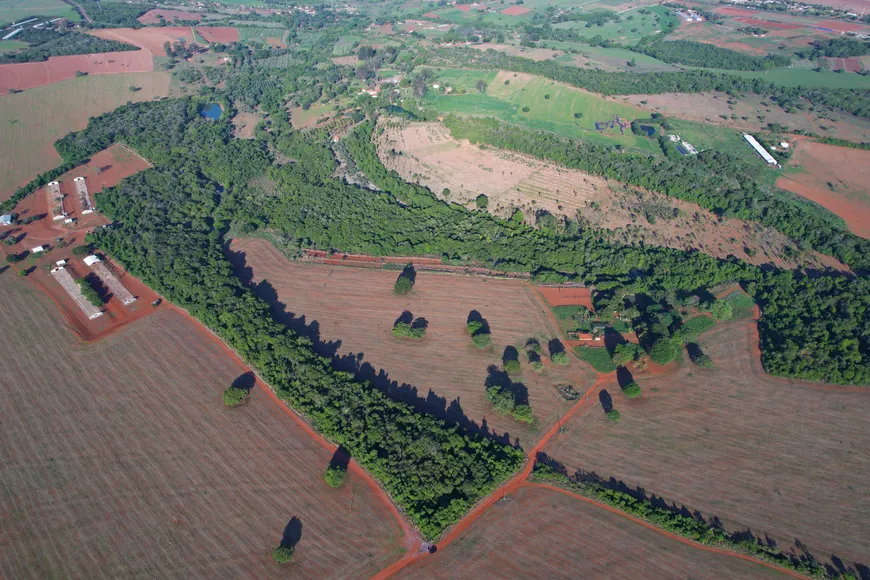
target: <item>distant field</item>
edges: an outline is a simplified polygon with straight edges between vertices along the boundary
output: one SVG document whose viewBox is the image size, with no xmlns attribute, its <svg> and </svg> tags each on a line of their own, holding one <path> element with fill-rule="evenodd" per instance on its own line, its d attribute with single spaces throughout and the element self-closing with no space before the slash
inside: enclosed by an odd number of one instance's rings
<svg viewBox="0 0 870 580">
<path fill-rule="evenodd" d="M 0 0 L 0 24 L 18 22 L 34 15 L 38 15 L 55 18 L 60 17 L 66 18 L 73 21 L 80 21 L 80 16 L 74 8 L 60 0 Z"/>
<path fill-rule="evenodd" d="M 573 359 L 569 365 L 554 365 L 545 359 L 543 371 L 539 373 L 530 368 L 523 348 L 528 338 L 535 337 L 544 345 L 544 359 L 548 342 L 559 334 L 539 298 L 526 282 L 418 272 L 413 292 L 403 298 L 392 294 L 398 272 L 295 263 L 287 261 L 269 242 L 259 239 L 233 240 L 230 251 L 245 254 L 234 258 L 239 268 L 250 268 L 259 293 L 283 304 L 279 318 L 290 321 L 290 327 L 299 328 L 303 323 L 316 330 L 323 343 L 318 350 L 342 357 L 342 366 L 363 367 L 362 375 L 401 399 L 408 398 L 426 410 L 475 429 L 485 428 L 529 448 L 571 406 L 553 387 L 566 382 L 582 393 L 595 380 L 590 368 Z M 488 372 L 489 365 L 501 366 L 503 353 L 508 346 L 518 348 L 522 365 L 521 375 L 511 378 L 517 391 L 525 390 L 536 421 L 530 425 L 495 413 L 484 395 L 488 377 L 500 380 L 504 377 Z M 394 338 L 390 332 L 395 321 L 406 310 L 429 321 L 428 334 L 419 342 Z M 491 328 L 492 346 L 484 349 L 474 347 L 465 327 L 470 311 L 477 310 Z"/>
<path fill-rule="evenodd" d="M 20 93 L 0 96 L 0 200 L 5 200 L 13 194 L 16 188 L 25 184 L 42 172 L 59 165 L 62 161 L 53 148 L 53 142 L 72 131 L 84 128 L 89 118 L 112 110 L 129 101 L 145 101 L 168 94 L 171 76 L 163 72 L 87 76 L 27 90 Z M 130 91 L 129 86 L 139 87 L 137 92 Z"/>
<path fill-rule="evenodd" d="M 335 113 L 335 102 L 324 103 L 316 102 L 304 111 L 301 107 L 297 107 L 291 110 L 291 123 L 295 129 L 314 127 L 318 120 L 324 117 L 332 117 Z"/>
<path fill-rule="evenodd" d="M 703 69 L 748 78 L 758 78 L 773 83 L 789 87 L 796 87 L 801 85 L 834 88 L 857 89 L 870 89 L 870 77 L 852 73 L 840 73 L 832 71 L 823 71 L 817 72 L 811 69 L 789 68 L 777 68 L 766 71 L 724 71 L 713 69 Z"/>
<path fill-rule="evenodd" d="M 401 572 L 397 578 L 623 578 L 659 580 L 665 578 L 691 578 L 700 580 L 784 578 L 781 574 L 752 563 L 727 556 L 711 553 L 683 544 L 599 507 L 549 489 L 525 487 L 512 494 L 507 501 L 493 506 L 458 539 L 446 548 L 418 561 Z"/>
<path fill-rule="evenodd" d="M 266 38 L 275 37 L 281 37 L 283 34 L 283 30 L 269 27 L 238 27 L 239 41 L 256 41 L 264 43 L 266 42 Z"/>
<path fill-rule="evenodd" d="M 870 410 L 870 391 L 859 388 L 841 388 L 775 379 L 761 373 L 754 322 L 748 320 L 718 325 L 700 338 L 701 349 L 711 357 L 716 368 L 704 371 L 687 362 L 673 375 L 635 378 L 644 391 L 641 400 L 624 401 L 616 386 L 606 387 L 622 417 L 616 425 L 608 422 L 599 404 L 590 407 L 567 423 L 566 431 L 550 442 L 544 452 L 565 464 L 571 473 L 577 469 L 615 480 L 694 513 L 697 509 L 708 522 L 717 517 L 728 531 L 750 530 L 758 538 L 770 537 L 784 550 L 794 549 L 798 540 L 823 563 L 835 555 L 848 564 L 866 563 L 870 548 L 870 523 L 864 516 L 870 509 L 870 499 L 862 484 L 870 475 L 870 459 L 864 451 L 870 443 L 863 419 Z"/>
<path fill-rule="evenodd" d="M 13 40 L 8 40 L 4 41 L 0 40 L 0 52 L 8 52 L 27 47 L 29 45 L 26 43 Z"/>
<path fill-rule="evenodd" d="M 211 579 L 221 577 L 277 577 L 286 573 L 270 557 L 292 518 L 288 536 L 299 537 L 292 571 L 302 577 L 368 577 L 398 557 L 404 540 L 397 523 L 368 485 L 351 473 L 342 489 L 330 489 L 322 478 L 333 452 L 313 440 L 256 386 L 246 405 L 229 411 L 221 401 L 221 391 L 239 379 L 245 384 L 247 369 L 236 364 L 206 333 L 174 311 L 159 312 L 96 344 L 78 343 L 64 326 L 50 302 L 8 271 L 0 276 L 0 325 L 17 331 L 0 333 L 0 349 L 13 364 L 0 369 L 3 462 L 0 466 L 0 511 L 3 515 L 1 574 L 4 578 L 174 577 Z"/>
<path fill-rule="evenodd" d="M 354 48 L 355 44 L 363 40 L 363 38 L 358 36 L 351 36 L 342 36 L 336 43 L 333 48 L 333 54 L 340 57 L 354 54 Z"/>
<path fill-rule="evenodd" d="M 649 14 L 641 14 L 638 9 L 632 10 L 619 14 L 620 22 L 610 21 L 601 26 L 594 24 L 587 28 L 587 22 L 566 22 L 555 24 L 554 29 L 573 29 L 583 36 L 590 38 L 597 36 L 619 43 L 628 44 L 634 44 L 641 38 L 662 30 L 668 22 L 677 22 L 677 18 L 671 14 L 668 8 L 661 6 L 648 7 Z"/>
<path fill-rule="evenodd" d="M 659 152 L 659 147 L 655 141 L 635 136 L 627 127 L 622 134 L 618 128 L 607 129 L 600 133 L 595 130 L 595 121 L 610 121 L 618 114 L 624 122 L 646 116 L 645 112 L 634 107 L 605 99 L 597 95 L 560 83 L 524 73 L 473 71 L 450 69 L 436 69 L 439 82 L 466 89 L 468 94 L 432 95 L 428 99 L 440 112 L 479 116 L 494 116 L 507 122 L 593 142 L 615 144 L 651 152 Z M 485 94 L 480 94 L 475 87 L 478 79 L 483 79 L 488 85 Z M 529 111 L 522 111 L 527 106 Z"/>
<path fill-rule="evenodd" d="M 667 133 L 672 134 L 679 134 L 682 139 L 688 141 L 699 151 L 710 149 L 725 152 L 751 165 L 762 166 L 767 169 L 766 163 L 760 157 L 746 142 L 740 131 L 713 124 L 703 123 L 681 119 L 670 119 L 668 124 L 672 127 Z M 778 172 L 771 170 L 763 175 L 771 182 L 776 179 Z"/>
</svg>

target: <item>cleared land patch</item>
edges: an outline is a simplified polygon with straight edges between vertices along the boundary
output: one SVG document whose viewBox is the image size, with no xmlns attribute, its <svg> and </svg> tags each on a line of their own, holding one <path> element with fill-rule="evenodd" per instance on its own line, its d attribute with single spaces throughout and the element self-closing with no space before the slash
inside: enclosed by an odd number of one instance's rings
<svg viewBox="0 0 870 580">
<path fill-rule="evenodd" d="M 153 55 L 147 50 L 135 51 L 115 52 L 86 55 L 77 55 L 50 57 L 47 61 L 39 62 L 0 65 L 0 95 L 14 90 L 22 90 L 76 78 L 78 72 L 96 75 L 109 74 L 147 72 L 154 69 Z"/>
<path fill-rule="evenodd" d="M 708 522 L 718 517 L 729 532 L 749 530 L 762 541 L 767 535 L 787 552 L 799 539 L 819 560 L 827 562 L 833 553 L 849 565 L 865 562 L 870 549 L 870 525 L 863 516 L 870 508 L 870 501 L 861 484 L 870 474 L 870 459 L 864 451 L 869 443 L 863 419 L 870 410 L 870 390 L 835 387 L 772 378 L 762 373 L 757 348 L 758 335 L 753 322 L 746 320 L 717 326 L 701 336 L 700 345 L 716 366 L 708 371 L 686 363 L 673 374 L 638 379 L 644 395 L 633 402 L 624 400 L 616 386 L 607 388 L 622 416 L 618 424 L 608 423 L 600 405 L 591 406 L 568 423 L 565 431 L 550 442 L 544 452 L 569 467 L 610 479 L 680 507 L 699 511 Z"/>
<path fill-rule="evenodd" d="M 129 43 L 146 49 L 158 56 L 167 56 L 163 46 L 165 42 L 175 43 L 183 40 L 190 45 L 194 40 L 192 27 L 147 27 L 138 29 L 127 28 L 107 29 L 95 29 L 87 30 L 87 33 L 106 39 Z"/>
<path fill-rule="evenodd" d="M 25 185 L 38 174 L 61 164 L 62 160 L 53 147 L 55 141 L 70 132 L 84 129 L 89 118 L 113 110 L 129 101 L 139 102 L 168 95 L 171 78 L 167 72 L 86 76 L 27 90 L 23 92 L 0 97 L 0 200 L 8 199 L 18 187 Z M 131 85 L 139 88 L 135 92 L 130 90 Z"/>
<path fill-rule="evenodd" d="M 546 488 L 524 487 L 513 493 L 508 501 L 494 505 L 462 536 L 445 549 L 422 559 L 400 572 L 398 578 L 526 578 L 530 577 L 553 578 L 631 578 L 694 578 L 703 579 L 783 578 L 780 574 L 751 563 L 708 552 L 683 544 L 599 507 Z"/>
<path fill-rule="evenodd" d="M 799 167 L 801 171 L 791 172 L 777 180 L 778 186 L 811 200 L 826 208 L 844 219 L 850 231 L 862 237 L 870 239 L 870 151 L 827 145 L 802 139 L 798 144 L 789 165 Z"/>
<path fill-rule="evenodd" d="M 399 272 L 292 263 L 285 259 L 269 242 L 257 238 L 232 241 L 233 260 L 244 279 L 251 277 L 258 293 L 276 305 L 279 318 L 317 340 L 319 352 L 338 358 L 339 367 L 355 370 L 397 398 L 409 401 L 425 410 L 476 431 L 485 428 L 501 436 L 507 432 L 512 443 L 517 439 L 523 447 L 530 447 L 571 405 L 554 389 L 557 384 L 570 383 L 580 392 L 594 382 L 592 370 L 574 359 L 567 365 L 551 365 L 546 355 L 547 342 L 559 335 L 544 306 L 526 282 L 418 272 L 412 293 L 397 297 L 392 290 Z M 491 365 L 501 366 L 506 347 L 516 348 L 522 365 L 521 375 L 511 377 L 517 391 L 525 390 L 536 421 L 530 425 L 496 413 L 484 395 L 487 379 L 502 380 L 506 377 L 488 372 Z M 404 310 L 429 322 L 426 337 L 419 341 L 395 339 L 390 331 Z M 472 310 L 478 311 L 491 330 L 492 346 L 481 349 L 474 347 L 465 326 Z M 539 374 L 530 368 L 523 348 L 528 338 L 536 337 L 544 347 L 544 368 Z"/>
<path fill-rule="evenodd" d="M 227 410 L 220 399 L 222 390 L 248 373 L 195 325 L 173 311 L 162 312 L 98 344 L 82 346 L 61 325 L 44 298 L 8 273 L 0 275 L 0 323 L 19 332 L 0 334 L 0 349 L 17 362 L 0 368 L 4 459 L 0 468 L 0 509 L 5 520 L 0 535 L 3 548 L 0 571 L 4 577 L 174 577 L 197 578 L 236 577 L 278 577 L 288 573 L 270 558 L 291 518 L 297 518 L 293 529 L 302 531 L 291 570 L 302 577 L 367 577 L 398 557 L 401 534 L 397 524 L 367 485 L 350 472 L 342 489 L 330 489 L 322 477 L 333 453 L 310 438 L 264 393 L 255 391 L 243 407 Z"/>
<path fill-rule="evenodd" d="M 471 207 L 479 194 L 489 197 L 489 211 L 507 218 L 519 207 L 528 223 L 535 224 L 538 211 L 561 215 L 612 231 L 613 240 L 625 243 L 643 243 L 683 249 L 697 249 L 721 259 L 733 254 L 754 264 L 773 263 L 779 266 L 793 267 L 800 262 L 787 256 L 785 247 L 795 245 L 779 232 L 755 223 L 738 220 L 719 221 L 715 215 L 693 204 L 634 188 L 518 154 L 489 148 L 483 149 L 467 142 L 454 140 L 446 128 L 436 123 L 391 124 L 377 140 L 379 155 L 385 166 L 396 171 L 406 180 L 422 183 L 444 199 Z M 799 258 L 801 263 L 842 268 L 836 261 L 807 252 Z M 756 250 L 754 257 L 747 254 L 745 248 Z"/>
</svg>

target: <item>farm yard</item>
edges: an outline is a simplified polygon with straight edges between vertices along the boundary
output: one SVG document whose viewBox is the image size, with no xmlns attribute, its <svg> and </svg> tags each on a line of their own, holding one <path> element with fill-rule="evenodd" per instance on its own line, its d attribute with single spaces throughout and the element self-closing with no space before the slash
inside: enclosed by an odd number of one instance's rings
<svg viewBox="0 0 870 580">
<path fill-rule="evenodd" d="M 333 452 L 315 441 L 257 386 L 244 406 L 226 410 L 220 392 L 232 384 L 249 385 L 249 370 L 237 364 L 214 339 L 176 312 L 164 310 L 99 343 L 86 346 L 78 342 L 60 324 L 49 302 L 10 272 L 0 275 L 0 324 L 18 331 L 0 335 L 0 349 L 16 362 L 0 369 L 4 459 L 0 472 L 0 510 L 3 514 L 1 575 L 5 577 L 162 577 L 211 578 L 229 576 L 279 577 L 281 570 L 269 557 L 284 535 L 297 542 L 293 571 L 305 577 L 367 577 L 398 557 L 405 542 L 397 522 L 368 485 L 350 471 L 342 489 L 331 489 L 322 478 Z"/>
<path fill-rule="evenodd" d="M 495 504 L 459 538 L 447 547 L 409 566 L 396 577 L 403 579 L 420 578 L 464 578 L 481 577 L 514 578 L 527 577 L 532 570 L 535 576 L 550 578 L 576 578 L 580 574 L 587 578 L 689 578 L 704 579 L 785 578 L 780 574 L 758 565 L 722 555 L 702 551 L 639 525 L 598 505 L 593 505 L 555 490 L 537 486 L 519 488 L 504 501 Z"/>
<path fill-rule="evenodd" d="M 527 448 L 572 405 L 556 392 L 555 385 L 567 383 L 582 393 L 595 379 L 593 371 L 578 360 L 559 366 L 548 361 L 547 344 L 559 333 L 540 299 L 527 283 L 519 281 L 418 272 L 413 291 L 405 297 L 392 294 L 399 270 L 388 271 L 300 264 L 287 261 L 269 242 L 261 239 L 242 239 L 231 242 L 231 258 L 244 279 L 251 278 L 259 294 L 278 307 L 279 317 L 308 335 L 314 334 L 322 354 L 338 357 L 340 368 L 360 369 L 360 375 L 396 396 L 475 431 L 483 429 Z M 530 424 L 496 413 L 484 395 L 487 381 L 506 381 L 505 372 L 488 370 L 491 365 L 501 367 L 504 350 L 513 346 L 523 366 L 520 375 L 510 377 L 512 390 L 525 391 L 535 420 Z M 428 333 L 420 342 L 392 337 L 391 329 L 404 310 L 428 321 Z M 467 318 L 476 309 L 491 329 L 491 347 L 475 348 L 466 329 Z M 528 366 L 524 348 L 528 338 L 537 338 L 543 347 L 544 366 L 540 374 Z"/>
<path fill-rule="evenodd" d="M 113 110 L 129 101 L 140 102 L 168 95 L 171 77 L 168 73 L 160 72 L 86 76 L 27 90 L 20 93 L 0 96 L 0 200 L 8 199 L 18 187 L 23 186 L 40 173 L 60 165 L 62 160 L 53 147 L 54 142 L 68 133 L 86 127 L 89 118 Z M 137 91 L 130 91 L 131 86 L 137 87 Z M 44 111 L 53 111 L 47 116 Z"/>
<path fill-rule="evenodd" d="M 446 128 L 436 123 L 412 123 L 390 126 L 377 140 L 381 161 L 405 179 L 426 185 L 441 198 L 472 207 L 479 194 L 488 196 L 488 211 L 509 219 L 519 207 L 528 223 L 535 224 L 538 212 L 542 211 L 575 219 L 580 216 L 584 223 L 610 230 L 613 240 L 624 243 L 643 243 L 683 249 L 696 249 L 720 258 L 734 255 L 755 264 L 771 263 L 784 267 L 794 267 L 799 264 L 844 269 L 835 260 L 808 252 L 794 259 L 784 248 L 795 246 L 788 238 L 770 228 L 736 219 L 721 221 L 710 212 L 695 205 L 662 195 L 627 187 L 622 184 L 513 153 L 490 148 L 482 149 L 467 142 L 454 140 Z M 744 252 L 747 247 L 757 252 L 753 257 Z"/>
<path fill-rule="evenodd" d="M 136 51 L 116 52 L 96 54 L 51 57 L 47 61 L 16 64 L 0 64 L 0 95 L 13 91 L 18 91 L 76 78 L 79 72 L 93 75 L 148 72 L 154 69 L 153 55 L 147 50 Z"/>
<path fill-rule="evenodd" d="M 790 170 L 777 181 L 778 186 L 811 200 L 843 218 L 850 230 L 857 235 L 870 239 L 870 151 L 834 146 L 802 140 L 798 143 L 789 165 L 796 170 Z"/>
<path fill-rule="evenodd" d="M 622 418 L 615 424 L 608 422 L 600 405 L 590 406 L 567 423 L 565 432 L 553 438 L 543 451 L 569 468 L 613 481 L 676 506 L 699 512 L 708 522 L 717 517 L 729 532 L 749 530 L 758 538 L 772 538 L 782 550 L 795 550 L 797 540 L 822 562 L 830 562 L 833 554 L 848 565 L 865 562 L 870 549 L 870 529 L 865 518 L 870 502 L 861 482 L 870 474 L 870 462 L 863 450 L 870 443 L 862 419 L 870 409 L 870 398 L 862 388 L 834 387 L 773 378 L 762 373 L 757 348 L 758 334 L 751 319 L 718 325 L 700 337 L 701 349 L 711 357 L 716 368 L 707 370 L 685 363 L 672 375 L 634 377 L 644 390 L 641 399 L 625 401 L 616 385 L 607 387 Z"/>
</svg>

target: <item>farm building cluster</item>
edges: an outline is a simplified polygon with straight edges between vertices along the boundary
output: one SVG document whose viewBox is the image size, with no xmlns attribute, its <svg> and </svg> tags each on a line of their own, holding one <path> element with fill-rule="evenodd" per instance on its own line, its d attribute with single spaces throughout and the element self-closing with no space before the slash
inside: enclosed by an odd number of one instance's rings
<svg viewBox="0 0 870 580">
<path fill-rule="evenodd" d="M 89 283 L 82 279 L 77 279 L 73 277 L 70 266 L 66 260 L 59 260 L 51 271 L 53 277 L 67 293 L 90 321 L 103 315 L 103 309 L 88 300 L 83 291 L 82 285 Z M 102 284 L 106 288 L 126 307 L 137 300 L 100 258 L 95 255 L 88 255 L 83 261 Z M 36 248 L 31 251 L 36 253 Z"/>
</svg>

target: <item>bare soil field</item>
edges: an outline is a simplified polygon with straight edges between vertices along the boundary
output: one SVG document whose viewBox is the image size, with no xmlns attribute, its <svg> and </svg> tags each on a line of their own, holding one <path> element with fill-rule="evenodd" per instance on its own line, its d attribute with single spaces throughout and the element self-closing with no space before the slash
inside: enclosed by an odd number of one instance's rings
<svg viewBox="0 0 870 580">
<path fill-rule="evenodd" d="M 515 16 L 522 15 L 532 11 L 531 9 L 519 6 L 513 6 L 502 10 L 501 13 L 506 15 Z"/>
<path fill-rule="evenodd" d="M 577 219 L 594 226 L 611 230 L 613 239 L 621 243 L 642 243 L 683 249 L 694 248 L 719 258 L 735 255 L 753 264 L 772 263 L 781 267 L 794 267 L 798 263 L 785 257 L 784 248 L 792 243 L 780 233 L 758 224 L 734 219 L 720 222 L 715 215 L 693 204 L 634 188 L 525 156 L 490 148 L 482 149 L 465 141 L 454 140 L 446 128 L 436 123 L 412 123 L 389 126 L 377 140 L 379 155 L 385 166 L 396 171 L 406 180 L 426 185 L 441 198 L 472 207 L 477 196 L 484 193 L 489 199 L 489 212 L 509 218 L 517 208 L 523 211 L 526 221 L 534 225 L 537 212 L 542 211 Z M 800 258 L 801 263 L 845 269 L 842 265 L 827 257 L 806 253 Z M 750 256 L 744 251 L 747 247 L 756 249 L 756 256 Z M 645 217 L 650 214 L 655 215 L 655 223 Z M 443 196 L 443 189 L 449 189 L 449 195 Z"/>
<path fill-rule="evenodd" d="M 757 347 L 758 333 L 752 320 L 719 325 L 701 336 L 701 346 L 717 367 L 704 371 L 687 363 L 671 374 L 641 378 L 642 398 L 628 402 L 615 386 L 606 388 L 622 416 L 618 424 L 608 423 L 600 405 L 592 406 L 568 422 L 566 431 L 552 439 L 544 451 L 570 469 L 593 473 L 616 484 L 700 514 L 709 522 L 717 517 L 729 532 L 749 530 L 759 539 L 771 538 L 784 550 L 794 549 L 798 541 L 821 561 L 829 562 L 833 554 L 849 565 L 867 563 L 870 552 L 870 523 L 866 518 L 870 503 L 862 482 L 870 475 L 870 459 L 864 451 L 870 442 L 863 419 L 870 410 L 870 391 L 861 388 L 837 387 L 768 377 L 761 371 Z"/>
<path fill-rule="evenodd" d="M 549 305 L 553 306 L 576 305 L 582 305 L 586 307 L 590 310 L 594 311 L 589 288 L 573 287 L 557 287 L 540 286 L 536 288 Z"/>
<path fill-rule="evenodd" d="M 504 44 L 486 43 L 474 44 L 470 47 L 482 51 L 491 49 L 513 56 L 517 56 L 536 61 L 536 62 L 553 59 L 563 54 L 563 51 L 539 48 L 532 48 L 520 47 Z"/>
<path fill-rule="evenodd" d="M 859 23 L 855 23 L 836 20 L 824 20 L 818 22 L 816 26 L 829 29 L 839 33 L 850 32 L 859 32 L 866 33 L 868 27 Z M 866 10 L 866 4 L 861 8 Z"/>
<path fill-rule="evenodd" d="M 356 55 L 348 55 L 350 56 L 336 57 L 332 57 L 330 60 L 337 65 L 346 65 L 351 66 L 355 65 L 360 61 Z"/>
<path fill-rule="evenodd" d="M 165 71 L 144 73 L 88 76 L 30 89 L 20 93 L 0 96 L 0 200 L 8 199 L 18 187 L 23 186 L 40 173 L 60 165 L 62 160 L 53 147 L 55 141 L 70 132 L 82 129 L 86 126 L 89 118 L 111 111 L 129 101 L 140 102 L 168 95 L 171 78 Z M 137 92 L 130 91 L 129 86 L 138 87 Z"/>
<path fill-rule="evenodd" d="M 367 485 L 351 472 L 343 488 L 330 489 L 321 477 L 333 453 L 310 437 L 264 393 L 256 390 L 244 406 L 230 410 L 221 403 L 221 390 L 237 381 L 247 384 L 250 375 L 195 325 L 174 311 L 161 312 L 98 344 L 81 345 L 62 327 L 45 299 L 8 272 L 0 276 L 0 323 L 18 332 L 0 334 L 0 347 L 14 363 L 0 368 L 3 461 L 0 470 L 0 511 L 2 515 L 0 575 L 11 578 L 220 577 L 365 577 L 399 557 L 402 536 L 397 523 Z M 284 532 L 299 539 L 293 564 L 281 568 L 270 559 Z"/>
<path fill-rule="evenodd" d="M 807 140 L 800 140 L 788 165 L 800 167 L 801 171 L 791 172 L 777 180 L 778 186 L 816 202 L 844 219 L 850 231 L 862 237 L 870 239 L 870 151 L 861 150 L 818 143 Z"/>
<path fill-rule="evenodd" d="M 681 543 L 602 508 L 549 489 L 536 487 L 520 487 L 507 501 L 493 505 L 464 535 L 446 548 L 419 560 L 402 571 L 397 578 L 594 578 L 705 579 L 784 578 L 777 572 L 727 556 L 709 553 Z"/>
<path fill-rule="evenodd" d="M 821 118 L 817 112 L 800 114 L 786 112 L 777 106 L 763 105 L 764 97 L 748 94 L 738 100 L 733 105 L 727 102 L 733 98 L 722 92 L 709 92 L 692 94 L 684 93 L 644 94 L 610 97 L 612 99 L 640 106 L 667 116 L 714 124 L 742 130 L 766 130 L 769 122 L 777 123 L 795 130 L 807 131 L 858 142 L 870 141 L 870 121 L 840 112 L 826 114 Z M 727 115 L 729 119 L 722 119 L 719 115 Z M 826 126 L 828 130 L 822 130 L 819 126 Z M 731 119 L 730 115 L 736 115 L 737 119 Z"/>
<path fill-rule="evenodd" d="M 160 9 L 152 9 L 137 19 L 144 24 L 157 24 L 161 23 L 160 15 L 162 16 L 165 22 L 172 22 L 176 19 L 183 20 L 198 21 L 202 19 L 205 14 L 201 13 L 178 10 Z"/>
<path fill-rule="evenodd" d="M 158 56 L 167 56 L 163 46 L 165 42 L 175 43 L 184 40 L 189 44 L 194 41 L 191 27 L 147 27 L 138 29 L 127 28 L 107 29 L 96 29 L 86 30 L 87 33 L 103 38 L 132 44 L 144 48 Z"/>
<path fill-rule="evenodd" d="M 23 90 L 75 78 L 78 71 L 92 75 L 146 72 L 154 70 L 153 56 L 149 51 L 141 50 L 84 55 L 77 55 L 50 57 L 47 61 L 16 64 L 0 64 L 0 94 L 8 93 L 10 89 Z"/>
<path fill-rule="evenodd" d="M 211 43 L 221 43 L 225 44 L 233 42 L 238 42 L 239 38 L 239 32 L 237 28 L 231 27 L 196 27 L 196 32 L 202 36 L 206 40 Z"/>
<path fill-rule="evenodd" d="M 259 239 L 233 240 L 230 249 L 239 274 L 257 285 L 257 292 L 276 306 L 279 317 L 296 330 L 316 339 L 320 353 L 337 359 L 336 364 L 373 381 L 376 386 L 431 413 L 448 419 L 474 431 L 485 430 L 528 448 L 571 406 L 553 387 L 568 382 L 581 392 L 594 382 L 595 374 L 586 364 L 574 359 L 567 365 L 552 365 L 546 356 L 547 343 L 559 334 L 542 302 L 528 284 L 520 281 L 441 274 L 418 271 L 414 290 L 405 297 L 393 295 L 393 286 L 399 271 L 370 270 L 288 262 L 269 242 Z M 502 373 L 491 374 L 488 367 L 501 364 L 506 347 L 517 348 L 522 365 L 522 375 L 511 378 L 516 393 L 526 392 L 536 422 L 530 425 L 495 413 L 484 397 L 487 380 L 506 380 Z M 428 334 L 420 341 L 393 338 L 391 328 L 405 310 L 428 321 Z M 492 346 L 483 350 L 474 347 L 465 327 L 470 311 L 477 310 L 491 328 Z M 545 350 L 543 371 L 538 374 L 527 365 L 523 346 L 530 337 L 538 338 Z"/>
<path fill-rule="evenodd" d="M 247 139 L 253 139 L 256 125 L 262 119 L 262 115 L 257 112 L 238 112 L 232 121 L 234 128 L 234 135 L 236 138 Z"/>
</svg>

